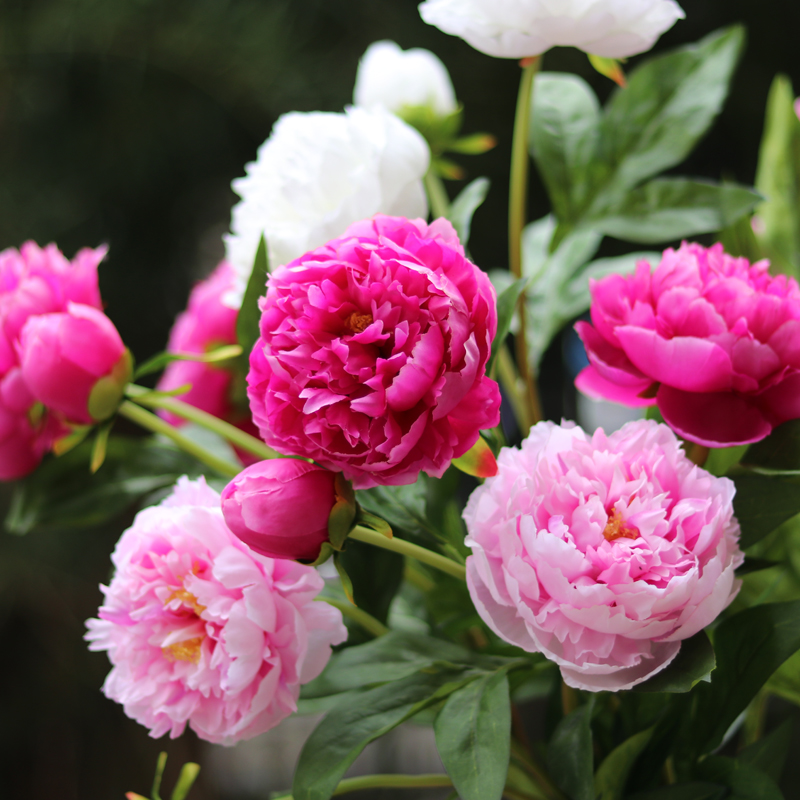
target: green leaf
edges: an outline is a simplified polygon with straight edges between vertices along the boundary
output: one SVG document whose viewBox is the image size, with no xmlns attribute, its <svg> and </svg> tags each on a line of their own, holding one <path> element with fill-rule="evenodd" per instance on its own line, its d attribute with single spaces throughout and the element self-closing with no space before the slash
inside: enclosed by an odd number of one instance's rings
<svg viewBox="0 0 800 800">
<path fill-rule="evenodd" d="M 476 133 L 462 137 L 450 142 L 447 146 L 447 150 L 450 152 L 469 155 L 479 155 L 489 151 L 495 147 L 497 143 L 496 139 L 493 135 L 486 133 Z"/>
<path fill-rule="evenodd" d="M 744 465 L 779 471 L 787 471 L 800 470 L 800 420 L 792 420 L 775 428 L 769 436 L 749 446 L 741 460 Z"/>
<path fill-rule="evenodd" d="M 163 750 L 158 756 L 154 780 L 151 793 L 153 800 L 160 800 L 160 790 L 164 771 L 167 759 L 167 753 Z"/>
<path fill-rule="evenodd" d="M 426 708 L 446 698 L 453 692 L 481 675 L 449 666 L 416 673 L 401 680 L 380 686 L 348 698 L 348 702 L 332 709 L 308 738 L 299 757 L 292 789 L 293 800 L 328 800 L 348 768 L 367 745 Z"/>
<path fill-rule="evenodd" d="M 586 82 L 574 75 L 557 73 L 539 73 L 534 83 L 529 142 L 530 150 L 545 183 L 555 214 L 560 221 L 568 222 L 576 220 L 587 201 L 590 184 L 590 171 L 598 148 L 600 129 L 600 108 L 596 95 Z"/>
<path fill-rule="evenodd" d="M 679 653 L 669 666 L 646 681 L 634 687 L 633 691 L 640 692 L 647 692 L 684 693 L 688 692 L 700 681 L 707 677 L 714 670 L 716 663 L 714 650 L 705 632 L 701 631 L 688 639 L 683 641 Z"/>
<path fill-rule="evenodd" d="M 768 569 L 778 566 L 782 566 L 782 562 L 778 561 L 750 557 L 748 556 L 740 567 L 736 571 L 736 576 L 741 577 L 748 574 Z"/>
<path fill-rule="evenodd" d="M 267 275 L 269 270 L 268 257 L 266 240 L 262 234 L 257 250 L 252 271 L 248 282 L 237 318 L 236 331 L 238 344 L 242 347 L 243 362 L 246 374 L 250 354 L 260 334 L 259 326 L 261 314 L 258 304 L 259 298 L 265 295 Z"/>
<path fill-rule="evenodd" d="M 622 800 L 627 779 L 633 765 L 648 743 L 654 730 L 650 728 L 632 736 L 613 750 L 605 759 L 598 769 L 594 779 L 594 791 L 600 800 Z"/>
<path fill-rule="evenodd" d="M 783 523 L 800 512 L 800 491 L 797 484 L 774 477 L 756 474 L 734 474 L 732 478 L 736 487 L 736 494 L 734 498 L 734 511 L 742 530 L 740 545 L 744 550 L 757 543 Z"/>
<path fill-rule="evenodd" d="M 502 291 L 498 293 L 497 304 L 497 331 L 491 347 L 491 354 L 486 371 L 490 375 L 495 360 L 509 333 L 519 297 L 529 282 L 529 278 L 520 278 Z"/>
<path fill-rule="evenodd" d="M 416 483 L 402 486 L 381 486 L 366 490 L 357 490 L 356 498 L 360 505 L 388 522 L 394 531 L 403 531 L 413 536 L 424 537 L 436 536 L 435 529 L 426 514 L 426 504 L 427 488 L 424 476 L 420 476 Z"/>
<path fill-rule="evenodd" d="M 721 109 L 729 90 L 729 85 L 744 44 L 744 28 L 734 26 L 714 33 L 699 42 L 647 60 L 628 75 L 628 88 L 615 91 L 604 111 L 601 127 L 600 159 L 609 166 L 606 184 L 598 195 L 602 205 L 606 201 L 602 195 L 620 195 L 647 179 L 675 166 L 684 160 L 708 129 Z"/>
<path fill-rule="evenodd" d="M 180 775 L 171 795 L 171 800 L 184 800 L 195 781 L 200 771 L 200 764 L 189 762 L 182 767 Z"/>
<path fill-rule="evenodd" d="M 242 355 L 242 347 L 237 344 L 223 346 L 205 353 L 181 353 L 163 352 L 154 356 L 137 368 L 134 374 L 134 379 L 137 380 L 146 375 L 161 371 L 169 364 L 178 361 L 188 361 L 212 364 L 217 364 L 234 359 Z"/>
<path fill-rule="evenodd" d="M 481 478 L 494 477 L 497 473 L 497 461 L 491 449 L 485 440 L 479 436 L 474 446 L 462 456 L 452 460 L 452 465 L 462 472 L 471 476 Z"/>
<path fill-rule="evenodd" d="M 511 715 L 508 678 L 504 670 L 480 678 L 452 693 L 437 716 L 434 726 L 437 749 L 447 772 L 461 800 L 500 800 L 505 786 L 510 754 Z"/>
<path fill-rule="evenodd" d="M 697 713 L 690 735 L 696 752 L 709 752 L 718 746 L 728 729 L 778 667 L 800 648 L 800 600 L 782 603 L 766 604 L 747 609 L 724 620 L 715 631 L 714 642 L 717 664 L 710 684 L 699 684 L 696 690 L 698 698 Z"/>
<path fill-rule="evenodd" d="M 758 240 L 773 262 L 773 266 L 797 278 L 800 274 L 800 200 L 800 123 L 794 108 L 795 95 L 789 77 L 779 74 L 773 81 L 768 98 L 764 133 L 761 144 L 756 181 L 756 186 L 766 199 L 759 207 L 757 211 L 763 230 L 759 232 Z"/>
<path fill-rule="evenodd" d="M 723 785 L 704 782 L 688 782 L 659 788 L 649 791 L 629 795 L 625 800 L 725 800 L 729 794 L 728 789 Z"/>
<path fill-rule="evenodd" d="M 557 786 L 572 800 L 595 800 L 594 790 L 592 733 L 590 725 L 594 702 L 594 695 L 590 702 L 573 711 L 561 721 L 555 730 L 548 747 L 547 760 L 550 774 Z"/>
<path fill-rule="evenodd" d="M 659 178 L 627 192 L 612 204 L 600 206 L 580 224 L 625 241 L 649 244 L 670 241 L 705 233 L 719 231 L 753 210 L 762 198 L 753 190 L 731 183 L 715 183 L 684 178 Z"/>
<path fill-rule="evenodd" d="M 352 581 L 353 598 L 356 605 L 383 623 L 386 623 L 390 605 L 402 582 L 404 562 L 403 557 L 396 553 L 349 539 L 344 552 L 335 554 L 336 563 L 344 569 Z"/>
<path fill-rule="evenodd" d="M 490 182 L 488 178 L 480 177 L 468 184 L 451 203 L 448 218 L 455 228 L 462 246 L 466 247 L 470 237 L 472 219 L 476 210 L 484 203 L 490 187 Z"/>
<path fill-rule="evenodd" d="M 725 448 L 712 448 L 704 467 L 707 471 L 716 476 L 723 476 L 734 466 L 739 463 L 748 449 L 748 445 L 743 445 Z"/>
<path fill-rule="evenodd" d="M 96 473 L 104 462 L 106 457 L 109 437 L 113 423 L 113 419 L 102 424 L 98 427 L 94 442 L 93 441 L 90 463 L 90 473 Z"/>
<path fill-rule="evenodd" d="M 783 795 L 773 779 L 752 765 L 738 759 L 719 756 L 711 756 L 701 761 L 696 771 L 698 777 L 725 785 L 732 791 L 732 800 L 784 800 Z"/>
<path fill-rule="evenodd" d="M 737 757 L 740 762 L 751 765 L 770 777 L 776 782 L 780 781 L 788 753 L 790 748 L 793 730 L 793 719 L 787 719 L 784 723 L 767 735 L 741 750 Z"/>
</svg>

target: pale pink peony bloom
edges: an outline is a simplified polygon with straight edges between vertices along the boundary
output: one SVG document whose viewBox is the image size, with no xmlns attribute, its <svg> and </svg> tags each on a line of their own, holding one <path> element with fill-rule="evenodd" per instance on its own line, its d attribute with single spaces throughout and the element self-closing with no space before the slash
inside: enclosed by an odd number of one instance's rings
<svg viewBox="0 0 800 800">
<path fill-rule="evenodd" d="M 167 352 L 176 353 L 202 354 L 223 346 L 237 343 L 236 327 L 238 310 L 223 303 L 222 297 L 234 287 L 236 275 L 228 262 L 222 261 L 208 278 L 198 283 L 190 294 L 187 309 L 178 316 L 170 333 Z M 159 391 L 170 391 L 189 384 L 191 389 L 179 397 L 182 401 L 235 425 L 251 435 L 258 435 L 247 406 L 240 407 L 233 401 L 234 375 L 230 365 L 217 363 L 208 364 L 189 360 L 173 362 L 167 367 L 157 385 Z M 159 411 L 161 416 L 177 428 L 187 421 L 165 411 Z M 246 464 L 254 462 L 254 456 L 237 450 L 240 459 Z"/>
<path fill-rule="evenodd" d="M 345 641 L 347 634 L 339 611 L 324 602 L 314 602 L 324 583 L 315 570 L 288 560 L 274 560 L 254 553 L 230 532 L 222 517 L 219 494 L 208 487 L 202 478 L 193 482 L 184 477 L 162 504 L 141 511 L 119 541 L 111 558 L 117 570 L 109 586 L 101 588 L 106 598 L 97 618 L 87 621 L 90 650 L 107 650 L 113 667 L 102 688 L 106 696 L 122 704 L 126 714 L 150 729 L 151 736 L 180 736 L 187 724 L 202 738 L 215 743 L 232 744 L 268 730 L 295 711 L 301 685 L 315 678 L 329 661 L 331 646 Z"/>
<path fill-rule="evenodd" d="M 464 512 L 472 555 L 466 560 L 469 591 L 481 617 L 501 638 L 530 652 L 540 652 L 558 665 L 567 685 L 590 691 L 616 691 L 632 687 L 664 669 L 677 655 L 681 642 L 709 625 L 732 600 L 739 588 L 733 572 L 744 558 L 738 546 L 739 526 L 733 515 L 734 484 L 726 478 L 717 478 L 690 462 L 667 426 L 639 419 L 607 437 L 601 428 L 591 437 L 572 424 L 538 423 L 519 449 L 503 448 L 498 459 L 499 473 L 473 492 Z"/>
<path fill-rule="evenodd" d="M 33 242 L 27 242 L 18 250 L 10 248 L 0 252 L 0 481 L 21 478 L 35 469 L 42 457 L 52 446 L 56 439 L 68 432 L 57 416 L 45 411 L 24 382 L 19 367 L 19 340 L 24 324 L 34 315 L 65 311 L 70 303 L 79 303 L 99 309 L 101 305 L 97 272 L 98 265 L 105 257 L 108 248 L 83 249 L 69 262 L 53 243 L 42 249 Z"/>
<path fill-rule="evenodd" d="M 267 296 L 262 302 L 261 336 L 251 354 L 247 388 L 254 419 L 265 441 L 280 452 L 307 457 L 353 481 L 355 488 L 413 483 L 421 470 L 439 477 L 454 459 L 474 446 L 480 429 L 498 425 L 500 397 L 497 384 L 484 374 L 497 324 L 495 293 L 486 275 L 466 258 L 451 223 L 441 218 L 428 225 L 424 221 L 378 215 L 350 227 L 344 235 L 276 270 L 269 276 Z"/>
<path fill-rule="evenodd" d="M 632 406 L 657 404 L 666 422 L 685 439 L 715 448 L 755 442 L 768 435 L 775 425 L 800 416 L 800 288 L 793 278 L 769 276 L 766 260 L 752 265 L 745 259 L 728 256 L 719 243 L 710 248 L 684 243 L 678 250 L 668 249 L 654 271 L 647 262 L 640 262 L 631 276 L 611 275 L 591 284 L 593 326 L 583 321 L 576 324 L 591 363 L 577 378 L 576 385 L 584 393 Z"/>
</svg>

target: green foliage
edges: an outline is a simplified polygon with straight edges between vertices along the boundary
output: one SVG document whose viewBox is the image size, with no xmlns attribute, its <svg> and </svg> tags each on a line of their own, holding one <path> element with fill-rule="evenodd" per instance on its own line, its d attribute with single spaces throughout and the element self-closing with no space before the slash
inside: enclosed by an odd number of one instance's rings
<svg viewBox="0 0 800 800">
<path fill-rule="evenodd" d="M 800 512 L 800 492 L 797 484 L 776 478 L 757 474 L 737 474 L 732 477 L 737 488 L 734 500 L 734 511 L 742 530 L 740 545 L 745 549 L 760 541 L 780 525 Z"/>
<path fill-rule="evenodd" d="M 182 768 L 169 800 L 184 800 L 192 787 L 200 771 L 200 765 L 189 761 Z M 158 759 L 151 794 L 151 800 L 161 800 L 161 785 L 167 758 L 167 752 L 160 752 Z M 129 791 L 125 796 L 130 800 L 148 800 L 140 795 Z"/>
<path fill-rule="evenodd" d="M 482 177 L 476 179 L 466 186 L 451 203 L 448 218 L 457 232 L 461 244 L 466 247 L 470 237 L 472 219 L 476 211 L 484 202 L 488 194 L 490 186 L 490 180 Z"/>
<path fill-rule="evenodd" d="M 625 800 L 725 800 L 729 794 L 729 790 L 723 785 L 704 782 L 688 782 L 663 787 L 649 791 L 629 795 Z"/>
<path fill-rule="evenodd" d="M 387 521 L 395 532 L 402 531 L 413 537 L 429 540 L 438 534 L 426 515 L 426 499 L 427 495 L 426 476 L 421 475 L 414 484 L 399 486 L 380 486 L 356 492 L 356 498 L 359 504 L 369 511 Z"/>
<path fill-rule="evenodd" d="M 550 774 L 557 785 L 571 800 L 595 800 L 592 737 L 590 724 L 594 705 L 594 697 L 589 702 L 572 712 L 561 721 L 554 732 L 548 746 L 547 761 Z"/>
<path fill-rule="evenodd" d="M 594 791 L 599 800 L 622 800 L 623 794 L 629 773 L 636 760 L 648 743 L 652 735 L 652 727 L 632 736 L 617 747 L 605 758 L 594 777 Z"/>
<path fill-rule="evenodd" d="M 773 779 L 769 776 L 751 764 L 743 760 L 719 756 L 711 756 L 700 763 L 696 771 L 699 778 L 716 782 L 728 787 L 736 800 L 783 800 L 783 795 Z"/>
<path fill-rule="evenodd" d="M 684 693 L 689 691 L 700 681 L 707 678 L 715 668 L 716 664 L 714 651 L 705 631 L 701 631 L 682 643 L 679 653 L 669 666 L 646 681 L 633 688 L 635 692 L 645 692 Z"/>
<path fill-rule="evenodd" d="M 353 599 L 356 605 L 383 623 L 387 620 L 390 605 L 402 582 L 404 561 L 402 556 L 390 551 L 370 546 L 354 540 L 348 540 L 346 548 L 343 553 L 337 554 L 337 561 L 352 582 Z"/>
<path fill-rule="evenodd" d="M 259 326 L 261 314 L 258 304 L 259 298 L 265 295 L 267 275 L 269 271 L 267 244 L 262 234 L 257 250 L 252 269 L 237 318 L 236 329 L 237 341 L 242 350 L 242 369 L 245 375 L 249 368 L 249 360 L 250 354 L 260 334 Z"/>
<path fill-rule="evenodd" d="M 514 282 L 498 293 L 497 302 L 497 331 L 491 347 L 491 354 L 486 370 L 487 374 L 491 374 L 495 360 L 511 329 L 511 325 L 515 314 L 519 297 L 525 289 L 529 279 L 524 277 Z"/>
<path fill-rule="evenodd" d="M 792 729 L 792 720 L 787 720 L 773 731 L 742 750 L 738 755 L 738 760 L 744 764 L 748 764 L 756 768 L 776 782 L 780 780 L 791 743 Z"/>
</svg>

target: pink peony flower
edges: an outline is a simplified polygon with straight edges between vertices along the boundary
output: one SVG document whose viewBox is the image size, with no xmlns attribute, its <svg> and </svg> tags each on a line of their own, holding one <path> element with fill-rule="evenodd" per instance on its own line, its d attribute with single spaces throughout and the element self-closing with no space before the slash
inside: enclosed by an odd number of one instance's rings
<svg viewBox="0 0 800 800">
<path fill-rule="evenodd" d="M 221 515 L 219 495 L 200 480 L 181 479 L 170 496 L 157 506 L 142 510 L 118 543 L 112 557 L 116 570 L 109 587 L 101 587 L 106 599 L 96 619 L 87 620 L 90 650 L 107 650 L 113 667 L 102 688 L 106 696 L 124 705 L 125 713 L 150 729 L 151 736 L 179 736 L 188 724 L 200 737 L 214 743 L 231 744 L 267 731 L 296 710 L 300 686 L 318 676 L 330 658 L 331 646 L 345 640 L 347 634 L 339 611 L 322 602 L 312 602 L 324 585 L 316 570 L 287 560 L 275 560 L 255 554 L 230 532 Z"/>
<path fill-rule="evenodd" d="M 247 468 L 233 479 L 222 492 L 222 510 L 226 523 L 233 533 L 255 551 L 268 557 L 312 561 L 318 558 L 322 544 L 328 540 L 328 518 L 336 500 L 335 473 L 305 461 L 294 459 L 275 459 L 257 463 Z"/>
<path fill-rule="evenodd" d="M 727 256 L 719 243 L 710 248 L 684 243 L 679 250 L 667 249 L 655 271 L 647 262 L 640 262 L 632 276 L 612 275 L 591 284 L 593 326 L 583 321 L 575 325 L 585 345 L 591 363 L 577 378 L 576 385 L 584 393 L 629 405 L 657 405 L 666 422 L 685 439 L 715 448 L 755 442 L 768 435 L 775 425 L 800 416 L 800 288 L 793 278 L 769 276 L 766 260 L 751 266 L 746 259 Z"/>
<path fill-rule="evenodd" d="M 639 419 L 607 437 L 601 428 L 591 437 L 572 424 L 538 423 L 519 449 L 501 449 L 498 474 L 472 493 L 464 513 L 472 555 L 466 560 L 469 591 L 481 617 L 501 638 L 530 652 L 540 652 L 559 665 L 566 684 L 590 691 L 629 689 L 665 668 L 677 655 L 681 642 L 709 625 L 732 600 L 739 588 L 733 572 L 744 560 L 738 546 L 739 526 L 733 515 L 734 484 L 726 478 L 717 478 L 688 461 L 673 433 L 666 426 Z"/>
<path fill-rule="evenodd" d="M 19 346 L 22 376 L 31 394 L 48 408 L 62 413 L 69 422 L 76 424 L 91 424 L 110 417 L 119 405 L 132 371 L 131 357 L 111 320 L 102 312 L 90 306 L 69 302 L 66 312 L 37 315 L 29 318 L 22 330 Z"/>
<path fill-rule="evenodd" d="M 171 353 L 205 353 L 222 346 L 237 343 L 236 326 L 238 311 L 222 303 L 222 297 L 234 287 L 236 277 L 232 267 L 223 260 L 208 278 L 196 285 L 190 295 L 187 309 L 178 316 L 170 334 L 167 351 Z M 171 391 L 185 385 L 191 385 L 191 389 L 179 397 L 182 401 L 235 425 L 251 435 L 259 435 L 246 406 L 241 407 L 233 400 L 234 374 L 227 364 L 207 364 L 190 361 L 175 361 L 166 368 L 157 386 L 159 391 Z M 159 411 L 160 415 L 175 427 L 182 426 L 186 421 L 166 411 Z M 252 455 L 236 450 L 244 464 L 253 463 L 255 459 Z"/>
<path fill-rule="evenodd" d="M 57 439 L 69 431 L 57 416 L 45 410 L 24 382 L 19 366 L 19 342 L 22 329 L 31 316 L 65 311 L 70 301 L 100 309 L 101 305 L 98 283 L 97 269 L 107 252 L 107 247 L 81 250 L 70 263 L 53 243 L 42 249 L 32 242 L 26 242 L 19 250 L 9 249 L 0 252 L 0 480 L 10 480 L 22 477 L 34 470 L 44 455 Z"/>
<path fill-rule="evenodd" d="M 344 235 L 274 271 L 269 278 L 266 298 L 262 301 L 261 336 L 251 354 L 247 388 L 254 419 L 265 441 L 283 453 L 306 456 L 353 481 L 355 488 L 413 483 L 421 470 L 439 477 L 454 459 L 473 447 L 480 429 L 498 425 L 500 397 L 497 384 L 484 375 L 496 326 L 495 293 L 486 275 L 466 258 L 452 226 L 442 218 L 431 223 L 379 215 L 350 227 Z"/>
</svg>

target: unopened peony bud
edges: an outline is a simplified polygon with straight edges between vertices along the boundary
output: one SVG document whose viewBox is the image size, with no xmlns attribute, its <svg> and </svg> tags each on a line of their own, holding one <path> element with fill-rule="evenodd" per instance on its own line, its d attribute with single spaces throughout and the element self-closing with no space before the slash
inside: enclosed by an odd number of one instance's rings
<svg viewBox="0 0 800 800">
<path fill-rule="evenodd" d="M 330 513 L 337 501 L 335 485 L 336 474 L 313 464 L 295 459 L 275 459 L 257 463 L 247 468 L 229 483 L 222 493 L 222 510 L 227 525 L 235 535 L 257 553 L 274 558 L 314 561 L 319 555 L 321 547 L 328 539 L 328 524 Z"/>
<path fill-rule="evenodd" d="M 107 418 L 113 414 L 121 399 L 131 375 L 131 358 L 112 322 L 101 311 L 85 305 L 70 302 L 66 312 L 33 316 L 25 323 L 20 340 L 20 358 L 23 378 L 35 399 L 47 407 L 63 414 L 70 423 L 91 424 Z"/>
</svg>

